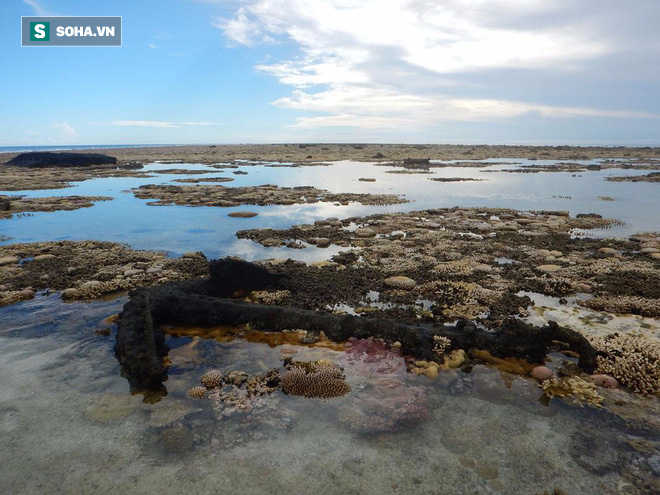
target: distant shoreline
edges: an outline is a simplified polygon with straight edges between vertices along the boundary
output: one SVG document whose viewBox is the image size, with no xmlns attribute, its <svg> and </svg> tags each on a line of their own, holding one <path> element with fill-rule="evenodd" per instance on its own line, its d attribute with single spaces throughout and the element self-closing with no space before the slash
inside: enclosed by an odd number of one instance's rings
<svg viewBox="0 0 660 495">
<path fill-rule="evenodd" d="M 288 162 L 356 160 L 354 161 L 392 161 L 407 158 L 429 158 L 433 160 L 454 160 L 469 161 L 500 158 L 505 159 L 523 158 L 541 160 L 558 160 L 569 161 L 619 158 L 629 160 L 660 161 L 660 147 L 551 146 L 493 145 L 367 144 L 293 144 L 189 145 L 112 145 L 57 147 L 0 147 L 0 162 L 6 162 L 18 153 L 28 150 L 39 151 L 50 150 L 69 151 L 102 150 L 116 157 L 120 161 L 131 161 L 150 162 L 159 160 L 198 163 L 215 163 L 236 160 L 260 160 Z"/>
</svg>

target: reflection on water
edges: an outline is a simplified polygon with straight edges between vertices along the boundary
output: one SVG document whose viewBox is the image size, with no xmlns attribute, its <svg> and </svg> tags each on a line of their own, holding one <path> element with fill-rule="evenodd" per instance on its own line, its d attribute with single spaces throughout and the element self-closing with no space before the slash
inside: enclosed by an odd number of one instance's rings
<svg viewBox="0 0 660 495">
<path fill-rule="evenodd" d="M 403 357 L 377 344 L 303 346 L 297 336 L 251 332 L 238 335 L 222 328 L 211 338 L 202 338 L 199 331 L 176 329 L 167 332 L 171 363 L 167 397 L 155 404 L 143 404 L 141 396 L 131 396 L 113 354 L 114 330 L 110 316 L 119 312 L 127 296 L 121 295 L 102 301 L 66 304 L 54 295 L 0 308 L 0 432 L 0 493 L 294 493 L 539 494 L 559 489 L 568 494 L 614 494 L 655 493 L 660 472 L 659 399 L 634 397 L 621 390 L 602 390 L 605 408 L 580 407 L 561 400 L 542 401 L 542 392 L 534 381 L 481 365 L 465 371 L 447 370 L 434 380 L 408 373 Z M 383 207 L 322 204 L 248 208 L 260 213 L 253 219 L 227 218 L 231 208 L 148 207 L 125 190 L 147 183 L 166 183 L 185 176 L 164 174 L 152 179 L 104 179 L 82 182 L 72 189 L 26 192 L 31 195 L 110 195 L 116 199 L 85 209 L 0 221 L 0 233 L 14 238 L 11 242 L 88 238 L 126 242 L 135 248 L 162 249 L 175 253 L 202 250 L 210 257 L 232 254 L 253 258 L 296 256 L 309 260 L 328 258 L 334 249 L 273 250 L 235 239 L 235 230 L 256 227 L 281 228 L 332 216 L 340 217 L 448 206 L 484 206 L 593 212 L 625 220 L 627 226 L 602 232 L 610 236 L 657 229 L 655 184 L 605 182 L 612 171 L 544 174 L 483 173 L 473 168 L 432 169 L 434 177 L 480 177 L 487 181 L 446 183 L 428 181 L 426 174 L 387 174 L 389 168 L 345 161 L 329 167 L 271 168 L 265 166 L 241 167 L 248 175 L 233 175 L 229 169 L 202 176 L 236 178 L 227 187 L 273 183 L 284 186 L 309 185 L 337 192 L 404 193 L 413 203 Z M 210 400 L 192 400 L 185 394 L 211 368 L 257 375 L 282 366 L 287 356 L 302 361 L 330 360 L 342 366 L 352 392 L 331 401 L 290 396 L 276 390 L 250 411 L 231 412 Z M 549 318 L 601 332 L 606 328 L 657 336 L 659 322 L 619 316 L 604 322 L 598 313 L 568 305 L 561 312 L 557 301 L 536 298 L 540 310 L 529 317 L 537 324 Z M 149 165 L 148 170 L 185 167 L 205 169 L 203 165 Z M 377 305 L 377 294 L 371 294 L 364 305 Z M 374 177 L 377 182 L 359 182 L 359 177 Z M 597 196 L 613 196 L 617 201 L 600 201 Z M 553 367 L 564 357 L 553 355 Z"/>
<path fill-rule="evenodd" d="M 213 258 L 230 254 L 243 256 L 247 259 L 293 257 L 310 261 L 326 258 L 337 252 L 338 248 L 290 250 L 285 248 L 267 249 L 250 242 L 236 239 L 234 233 L 240 229 L 265 227 L 281 228 L 331 217 L 363 216 L 373 213 L 441 207 L 466 206 L 504 207 L 522 209 L 568 210 L 573 214 L 595 212 L 607 217 L 622 219 L 627 225 L 589 235 L 619 236 L 657 229 L 656 209 L 657 184 L 613 182 L 603 180 L 610 175 L 636 175 L 646 171 L 622 170 L 525 174 L 483 171 L 510 169 L 513 165 L 493 165 L 482 168 L 433 168 L 431 174 L 390 174 L 393 168 L 358 162 L 343 161 L 327 166 L 290 168 L 286 167 L 242 166 L 247 175 L 233 175 L 234 169 L 218 170 L 200 164 L 155 164 L 144 167 L 148 172 L 169 169 L 213 170 L 208 174 L 196 174 L 194 178 L 233 177 L 235 181 L 222 184 L 227 187 L 254 185 L 270 183 L 288 187 L 308 185 L 335 192 L 402 194 L 412 203 L 387 206 L 365 206 L 353 203 L 342 207 L 326 203 L 279 206 L 246 206 L 235 208 L 193 208 L 181 206 L 152 207 L 125 191 L 144 184 L 178 184 L 172 180 L 188 177 L 184 175 L 161 174 L 151 178 L 103 178 L 76 183 L 74 188 L 56 190 L 13 192 L 32 196 L 93 195 L 113 196 L 114 200 L 98 203 L 92 208 L 63 212 L 37 213 L 33 216 L 0 221 L 0 234 L 14 238 L 9 242 L 25 242 L 68 239 L 90 239 L 124 242 L 137 249 L 159 249 L 181 254 L 188 251 L 201 251 Z M 478 177 L 486 180 L 479 182 L 456 182 L 446 183 L 429 181 L 427 177 Z M 258 211 L 259 216 L 247 219 L 229 218 L 226 214 L 238 210 Z M 544 165 L 555 162 L 516 160 L 522 164 Z M 375 178 L 376 182 L 360 182 L 361 177 Z M 615 201 L 602 201 L 598 196 L 615 198 Z"/>
</svg>

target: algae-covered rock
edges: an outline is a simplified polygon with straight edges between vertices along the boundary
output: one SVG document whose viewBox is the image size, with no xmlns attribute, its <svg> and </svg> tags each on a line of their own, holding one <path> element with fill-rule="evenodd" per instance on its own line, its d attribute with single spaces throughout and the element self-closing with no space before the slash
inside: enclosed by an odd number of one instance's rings
<svg viewBox="0 0 660 495">
<path fill-rule="evenodd" d="M 258 216 L 258 213 L 249 211 L 238 211 L 236 212 L 232 212 L 228 214 L 229 217 L 236 218 L 252 218 Z"/>
<path fill-rule="evenodd" d="M 165 452 L 177 454 L 189 451 L 193 448 L 194 440 L 192 433 L 188 428 L 182 425 L 176 425 L 162 431 L 160 435 L 160 444 Z"/>
<path fill-rule="evenodd" d="M 18 257 L 14 256 L 6 256 L 0 258 L 0 266 L 8 265 L 13 264 L 17 264 L 20 260 Z"/>
<path fill-rule="evenodd" d="M 106 164 L 117 164 L 117 158 L 97 153 L 80 153 L 60 152 L 56 153 L 52 152 L 30 152 L 19 154 L 6 163 L 14 166 L 42 168 L 43 167 L 81 167 Z"/>
</svg>

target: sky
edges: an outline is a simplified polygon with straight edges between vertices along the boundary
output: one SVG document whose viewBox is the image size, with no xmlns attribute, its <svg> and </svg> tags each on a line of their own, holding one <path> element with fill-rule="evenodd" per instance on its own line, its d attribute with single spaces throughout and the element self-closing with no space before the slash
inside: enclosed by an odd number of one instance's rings
<svg viewBox="0 0 660 495">
<path fill-rule="evenodd" d="M 1 0 L 0 13 L 0 146 L 103 144 L 136 144 L 341 142 L 495 144 L 660 145 L 660 0 L 651 0 L 295 0 Z M 122 47 L 20 47 L 21 15 L 122 16 Z"/>
</svg>

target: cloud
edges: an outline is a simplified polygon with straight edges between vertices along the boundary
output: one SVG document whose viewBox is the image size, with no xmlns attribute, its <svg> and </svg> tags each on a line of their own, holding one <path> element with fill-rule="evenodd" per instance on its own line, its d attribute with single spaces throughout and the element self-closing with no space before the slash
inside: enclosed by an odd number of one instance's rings
<svg viewBox="0 0 660 495">
<path fill-rule="evenodd" d="M 202 122 L 186 121 L 180 122 L 158 121 L 121 120 L 115 120 L 115 121 L 96 123 L 93 125 L 121 126 L 119 127 L 140 127 L 163 128 L 178 128 L 186 126 L 217 126 L 223 124 L 211 122 Z"/>
<path fill-rule="evenodd" d="M 148 46 L 150 47 L 148 48 L 155 49 L 157 48 L 157 45 L 153 43 L 150 43 Z"/>
<path fill-rule="evenodd" d="M 571 14 L 570 2 L 559 0 L 553 9 L 543 0 L 472 0 L 432 1 L 368 0 L 360 2 L 327 0 L 257 0 L 240 7 L 232 18 L 217 23 L 227 38 L 238 44 L 253 45 L 265 36 L 294 41 L 310 57 L 298 65 L 307 68 L 316 61 L 347 64 L 359 69 L 360 63 L 368 59 L 371 51 L 379 47 L 392 48 L 406 62 L 441 73 L 447 73 L 496 67 L 537 67 L 550 64 L 570 66 L 573 62 L 600 55 L 614 49 L 606 38 L 591 37 L 584 29 L 575 29 L 577 23 L 568 20 L 544 29 L 515 27 L 501 20 L 524 11 L 531 20 L 548 15 L 549 10 Z"/>
<path fill-rule="evenodd" d="M 273 104 L 281 108 L 310 112 L 322 112 L 336 115 L 313 117 L 302 117 L 289 127 L 304 128 L 316 127 L 349 126 L 369 129 L 378 128 L 402 128 L 419 127 L 451 121 L 479 122 L 494 121 L 531 114 L 535 114 L 546 117 L 596 117 L 621 118 L 660 119 L 660 115 L 647 112 L 604 110 L 581 107 L 562 107 L 516 101 L 463 98 L 453 98 L 444 96 L 432 97 L 398 93 L 390 89 L 352 86 L 348 85 L 334 88 L 312 94 L 299 90 L 294 90 L 292 96 L 279 98 Z"/>
<path fill-rule="evenodd" d="M 49 10 L 43 6 L 42 2 L 35 0 L 21 0 L 26 4 L 31 7 L 34 11 L 34 16 L 53 16 L 57 14 Z"/>
<path fill-rule="evenodd" d="M 240 8 L 230 20 L 219 19 L 214 25 L 224 31 L 228 39 L 236 43 L 251 46 L 256 42 L 264 39 L 264 35 L 255 22 L 248 18 L 244 8 Z"/>
<path fill-rule="evenodd" d="M 69 144 L 77 141 L 78 137 L 79 137 L 77 132 L 73 126 L 66 122 L 56 123 L 52 124 L 52 126 L 55 130 L 54 134 L 49 139 L 50 142 L 61 144 Z"/>
<path fill-rule="evenodd" d="M 236 5 L 233 16 L 214 22 L 231 44 L 250 46 L 265 42 L 297 46 L 298 56 L 257 65 L 256 69 L 293 88 L 291 94 L 273 101 L 274 106 L 318 115 L 299 117 L 293 127 L 351 126 L 374 129 L 433 124 L 448 121 L 488 121 L 508 119 L 531 114 L 546 118 L 599 118 L 658 119 L 658 114 L 605 98 L 597 99 L 598 87 L 616 76 L 618 66 L 603 62 L 619 56 L 631 61 L 633 72 L 648 70 L 648 57 L 659 57 L 660 43 L 651 19 L 660 15 L 660 1 L 640 0 L 624 8 L 615 0 L 452 0 L 371 0 L 247 0 Z M 527 80 L 527 93 L 538 93 L 527 102 L 511 89 Z M 576 81 L 586 80 L 591 84 L 576 98 Z M 560 89 L 542 90 L 549 79 Z M 604 63 L 598 74 L 587 72 Z"/>
</svg>

